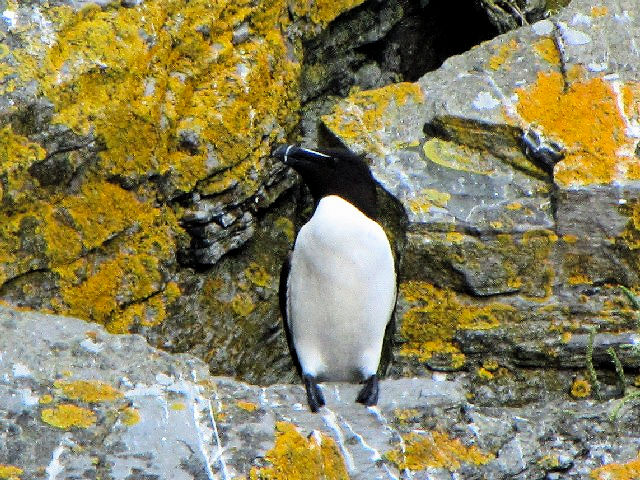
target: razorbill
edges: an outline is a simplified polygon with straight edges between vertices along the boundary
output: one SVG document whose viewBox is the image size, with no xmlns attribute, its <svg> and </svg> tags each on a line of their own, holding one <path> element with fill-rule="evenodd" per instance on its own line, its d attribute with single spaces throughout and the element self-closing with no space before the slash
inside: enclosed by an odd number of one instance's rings
<svg viewBox="0 0 640 480">
<path fill-rule="evenodd" d="M 396 299 L 396 275 L 391 246 L 383 229 L 377 222 L 376 184 L 363 158 L 346 150 L 311 150 L 292 145 L 282 145 L 273 152 L 274 156 L 299 173 L 309 189 L 314 201 L 314 210 L 310 219 L 299 231 L 292 251 L 283 265 L 280 278 L 280 307 L 293 360 L 304 381 L 309 407 L 314 413 L 326 403 L 317 382 L 328 381 L 359 381 L 365 383 L 355 401 L 369 406 L 377 403 L 379 390 L 377 373 L 386 327 L 391 319 Z"/>
</svg>

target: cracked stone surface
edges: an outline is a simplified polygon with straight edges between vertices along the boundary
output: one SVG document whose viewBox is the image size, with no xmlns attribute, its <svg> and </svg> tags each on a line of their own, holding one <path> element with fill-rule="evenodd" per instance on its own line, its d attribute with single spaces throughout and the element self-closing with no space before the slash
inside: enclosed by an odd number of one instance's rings
<svg viewBox="0 0 640 480">
<path fill-rule="evenodd" d="M 278 461 L 274 451 L 278 425 L 293 424 L 310 456 L 315 447 L 303 438 L 332 439 L 349 478 L 356 479 L 481 479 L 586 478 L 591 471 L 611 462 L 625 463 L 633 460 L 640 446 L 635 420 L 639 407 L 634 401 L 619 409 L 619 402 L 579 401 L 557 397 L 519 407 L 484 406 L 473 403 L 467 374 L 436 374 L 428 378 L 410 378 L 382 381 L 380 405 L 367 409 L 353 402 L 359 386 L 344 384 L 324 384 L 327 406 L 315 415 L 307 410 L 302 385 L 254 386 L 225 377 L 210 377 L 204 362 L 189 355 L 172 355 L 152 348 L 138 335 L 110 335 L 98 326 L 74 319 L 0 308 L 0 426 L 0 466 L 14 466 L 22 471 L 18 478 L 87 478 L 230 479 L 248 475 L 259 478 Z M 68 404 L 93 412 L 94 420 L 89 426 L 60 428 L 44 421 L 44 411 Z M 117 392 L 109 396 L 89 389 L 67 390 L 64 386 L 83 380 L 110 386 Z M 303 478 L 308 465 L 301 464 L 295 472 Z M 475 465 L 471 451 L 486 459 Z M 617 410 L 617 420 L 611 421 L 608 416 Z"/>
<path fill-rule="evenodd" d="M 421 371 L 425 363 L 438 368 L 455 368 L 464 364 L 456 354 L 462 352 L 473 365 L 475 346 L 467 341 L 492 336 L 491 328 L 502 341 L 518 345 L 529 367 L 557 366 L 575 368 L 577 362 L 569 360 L 574 344 L 568 341 L 571 335 L 585 336 L 592 327 L 602 334 L 631 334 L 637 330 L 637 316 L 620 287 L 640 288 L 637 226 L 640 185 L 638 146 L 640 139 L 640 32 L 640 18 L 633 0 L 610 0 L 595 5 L 587 0 L 575 0 L 557 15 L 508 33 L 447 60 L 438 70 L 426 74 L 414 83 L 403 83 L 352 94 L 322 119 L 325 126 L 342 144 L 370 156 L 374 173 L 384 189 L 399 200 L 406 217 L 406 241 L 401 269 L 401 313 L 398 340 L 403 373 Z M 435 291 L 464 305 L 482 309 L 485 322 L 472 335 L 459 332 L 476 328 L 444 312 L 444 323 L 449 322 L 457 332 L 457 344 L 422 348 L 416 343 L 434 339 L 416 330 L 406 314 L 417 316 L 437 303 L 428 301 Z M 506 364 L 520 362 L 518 348 L 498 350 L 499 360 Z M 495 352 L 490 348 L 474 358 L 476 362 Z M 628 366 L 639 367 L 636 358 Z M 445 361 L 436 360 L 444 352 Z M 422 299 L 415 292 L 425 292 Z"/>
</svg>

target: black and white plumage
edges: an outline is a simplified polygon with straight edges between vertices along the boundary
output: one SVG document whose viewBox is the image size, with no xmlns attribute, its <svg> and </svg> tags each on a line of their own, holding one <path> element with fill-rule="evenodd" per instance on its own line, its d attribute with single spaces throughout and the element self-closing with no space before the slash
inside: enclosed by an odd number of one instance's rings
<svg viewBox="0 0 640 480">
<path fill-rule="evenodd" d="M 377 222 L 376 185 L 363 158 L 345 150 L 328 150 L 316 151 L 285 144 L 274 151 L 274 156 L 298 172 L 309 188 L 315 203 L 313 215 L 298 233 L 293 250 L 283 267 L 280 280 L 280 306 L 293 359 L 304 380 L 310 409 L 315 412 L 325 403 L 317 383 L 324 381 L 364 381 L 364 386 L 355 400 L 366 405 L 376 405 L 378 397 L 378 382 L 377 373 L 386 327 L 392 316 L 396 298 L 396 276 L 392 250 L 384 230 Z"/>
</svg>

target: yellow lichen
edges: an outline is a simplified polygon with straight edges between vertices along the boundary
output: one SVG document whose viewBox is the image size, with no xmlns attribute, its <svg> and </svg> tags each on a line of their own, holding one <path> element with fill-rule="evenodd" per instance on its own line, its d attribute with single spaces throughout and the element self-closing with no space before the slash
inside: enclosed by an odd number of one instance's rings
<svg viewBox="0 0 640 480">
<path fill-rule="evenodd" d="M 487 370 L 491 372 L 492 372 L 496 371 L 499 367 L 499 363 L 494 359 L 488 359 L 483 362 L 482 367 Z"/>
<path fill-rule="evenodd" d="M 0 464 L 0 480 L 20 480 L 21 475 L 23 474 L 23 469 L 12 465 Z"/>
<path fill-rule="evenodd" d="M 263 266 L 258 264 L 252 261 L 244 271 L 245 275 L 250 282 L 256 286 L 261 287 L 265 287 L 271 284 L 272 279 L 271 275 L 267 272 Z"/>
<path fill-rule="evenodd" d="M 184 402 L 174 402 L 170 404 L 170 409 L 176 411 L 181 411 L 186 409 L 186 406 Z"/>
<path fill-rule="evenodd" d="M 58 275 L 59 295 L 51 301 L 54 311 L 104 323 L 111 332 L 125 332 L 135 325 L 153 325 L 163 321 L 169 304 L 180 297 L 176 284 L 165 284 L 166 272 L 160 270 L 175 263 L 176 244 L 184 235 L 174 211 L 163 206 L 164 197 L 148 179 L 161 178 L 168 192 L 193 190 L 197 183 L 206 192 L 234 186 L 239 197 L 252 195 L 259 187 L 272 141 L 282 138 L 297 121 L 299 63 L 293 58 L 282 32 L 290 22 L 285 1 L 277 0 L 255 3 L 248 0 L 211 2 L 204 0 L 148 0 L 128 9 L 115 2 L 102 6 L 91 5 L 78 11 L 66 6 L 48 6 L 41 11 L 52 37 L 43 43 L 15 30 L 17 46 L 10 51 L 0 46 L 0 91 L 32 83 L 54 106 L 53 124 L 62 124 L 82 136 L 91 133 L 100 147 L 99 159 L 87 161 L 77 152 L 67 153 L 74 168 L 83 161 L 82 175 L 77 175 L 73 193 L 43 188 L 26 172 L 33 163 L 46 157 L 43 148 L 3 126 L 0 130 L 0 176 L 7 175 L 0 198 L 18 202 L 17 210 L 5 209 L 0 213 L 0 283 L 36 268 L 48 268 Z M 33 224 L 36 232 L 29 238 L 46 245 L 37 260 L 30 252 L 20 256 L 20 235 L 27 224 Z M 232 45 L 234 30 L 245 24 L 251 37 L 240 45 Z M 322 7 L 322 18 L 329 18 L 329 11 L 350 8 L 344 4 Z M 195 141 L 184 147 L 184 135 Z M 125 180 L 129 190 L 118 187 Z"/>
<path fill-rule="evenodd" d="M 436 138 L 431 138 L 424 143 L 422 149 L 427 160 L 447 169 L 483 175 L 490 175 L 495 172 L 495 167 L 488 162 L 486 158 L 479 154 L 478 151 L 461 144 Z"/>
<path fill-rule="evenodd" d="M 52 396 L 48 394 L 45 394 L 41 396 L 39 400 L 39 403 L 44 405 L 49 404 L 53 402 L 53 396 Z"/>
<path fill-rule="evenodd" d="M 393 411 L 394 419 L 399 425 L 403 426 L 408 425 L 416 421 L 420 415 L 420 410 L 413 408 L 408 409 L 396 409 Z"/>
<path fill-rule="evenodd" d="M 559 65 L 561 60 L 559 55 L 558 48 L 555 43 L 553 39 L 547 37 L 540 40 L 533 45 L 534 50 L 536 54 L 546 61 L 552 65 Z"/>
<path fill-rule="evenodd" d="M 566 149 L 565 158 L 555 166 L 554 178 L 556 182 L 566 186 L 606 183 L 627 178 L 634 179 L 632 166 L 639 162 L 631 153 L 636 141 L 626 136 L 626 124 L 619 106 L 617 95 L 611 84 L 602 78 L 578 79 L 566 86 L 561 74 L 557 72 L 539 72 L 536 83 L 529 87 L 516 90 L 518 96 L 517 111 L 526 122 L 536 124 L 551 138 L 561 143 Z"/>
<path fill-rule="evenodd" d="M 443 208 L 445 207 L 450 198 L 450 194 L 446 192 L 442 192 L 434 189 L 422 189 L 415 197 L 408 200 L 409 207 L 415 214 L 428 213 L 432 206 Z"/>
<path fill-rule="evenodd" d="M 87 428 L 95 424 L 96 420 L 96 416 L 93 411 L 70 404 L 63 404 L 51 409 L 43 409 L 41 413 L 41 417 L 44 422 L 54 427 L 66 430 L 74 427 L 83 428 Z"/>
<path fill-rule="evenodd" d="M 635 480 L 640 478 L 640 454 L 637 458 L 626 463 L 612 463 L 597 468 L 591 471 L 590 477 L 595 480 Z"/>
<path fill-rule="evenodd" d="M 446 236 L 446 240 L 451 243 L 454 244 L 460 244 L 464 242 L 464 235 L 458 232 L 447 232 Z"/>
<path fill-rule="evenodd" d="M 272 480 L 289 479 L 312 480 L 336 480 L 349 478 L 344 460 L 335 442 L 329 437 L 323 434 L 317 436 L 304 437 L 293 424 L 286 422 L 276 422 L 276 438 L 274 447 L 265 455 L 265 460 L 272 465 L 261 468 L 251 468 L 250 475 L 250 480 Z"/>
<path fill-rule="evenodd" d="M 67 382 L 58 380 L 54 382 L 54 387 L 66 398 L 73 400 L 78 400 L 91 403 L 110 402 L 114 401 L 123 397 L 123 393 L 106 383 L 94 380 L 89 381 L 81 380 Z"/>
<path fill-rule="evenodd" d="M 591 384 L 586 380 L 582 378 L 576 378 L 573 383 L 571 389 L 571 395 L 576 398 L 583 398 L 588 397 L 591 393 Z"/>
<path fill-rule="evenodd" d="M 295 231 L 293 222 L 289 218 L 283 217 L 279 217 L 274 221 L 274 225 L 277 230 L 283 233 L 286 237 L 289 243 L 293 243 L 295 236 Z"/>
<path fill-rule="evenodd" d="M 140 413 L 136 408 L 130 407 L 125 407 L 120 411 L 121 417 L 120 417 L 123 424 L 130 427 L 135 425 L 139 423 L 141 419 Z"/>
<path fill-rule="evenodd" d="M 34 194 L 34 190 L 38 187 L 38 183 L 29 175 L 28 170 L 32 164 L 45 158 L 46 154 L 45 150 L 38 144 L 30 141 L 25 137 L 14 133 L 10 124 L 0 128 L 0 178 L 4 178 L 4 182 L 0 184 L 0 200 L 6 204 L 18 204 L 30 198 Z"/>
<path fill-rule="evenodd" d="M 516 211 L 521 209 L 522 208 L 522 204 L 519 202 L 513 202 L 511 203 L 506 205 L 506 208 L 509 210 Z"/>
<path fill-rule="evenodd" d="M 326 26 L 340 14 L 357 6 L 363 3 L 365 0 L 343 0 L 339 1 L 331 0 L 297 0 L 292 4 L 294 13 L 299 16 L 307 16 L 312 22 L 321 26 Z"/>
<path fill-rule="evenodd" d="M 420 360 L 428 360 L 436 352 L 455 354 L 460 354 L 453 342 L 453 337 L 457 329 L 485 329 L 497 327 L 502 317 L 513 312 L 513 308 L 502 304 L 494 303 L 481 306 L 473 305 L 468 305 L 460 301 L 455 293 L 446 289 L 440 289 L 429 283 L 420 281 L 411 281 L 400 284 L 400 294 L 409 305 L 408 310 L 404 313 L 400 326 L 399 333 L 405 340 L 400 349 L 400 354 L 405 356 L 414 357 Z"/>
<path fill-rule="evenodd" d="M 592 283 L 592 279 L 587 275 L 583 274 L 577 274 L 575 275 L 571 275 L 568 279 L 568 283 L 571 285 L 579 285 L 590 284 Z"/>
<path fill-rule="evenodd" d="M 400 449 L 389 451 L 384 455 L 401 470 L 408 469 L 412 471 L 418 471 L 430 468 L 444 468 L 450 471 L 457 471 L 463 463 L 478 465 L 485 465 L 495 457 L 491 454 L 483 452 L 475 446 L 466 446 L 458 439 L 452 438 L 443 432 L 434 431 L 425 436 L 412 432 L 403 436 L 404 442 L 404 452 Z"/>
<path fill-rule="evenodd" d="M 517 41 L 515 39 L 511 39 L 510 41 L 498 47 L 496 52 L 489 60 L 489 67 L 493 70 L 497 70 L 501 68 L 511 57 L 517 49 L 518 45 Z"/>
<path fill-rule="evenodd" d="M 231 307 L 234 312 L 241 317 L 245 317 L 249 315 L 255 308 L 255 304 L 250 294 L 244 293 L 237 293 L 233 298 L 231 302 Z"/>
<path fill-rule="evenodd" d="M 479 367 L 476 372 L 478 376 L 479 377 L 486 380 L 490 380 L 494 378 L 494 374 L 490 371 L 483 367 Z"/>
<path fill-rule="evenodd" d="M 384 116 L 387 111 L 410 104 L 422 104 L 424 100 L 424 94 L 417 83 L 408 83 L 404 82 L 389 85 L 378 89 L 354 92 L 345 101 L 338 104 L 329 115 L 322 116 L 322 120 L 328 127 L 333 132 L 345 139 L 356 139 L 363 143 L 367 152 L 379 154 L 384 153 L 381 135 L 398 127 L 393 120 Z"/>
<path fill-rule="evenodd" d="M 258 409 L 258 405 L 255 403 L 246 401 L 239 400 L 235 402 L 237 403 L 236 404 L 239 408 L 248 412 L 253 412 Z"/>
</svg>

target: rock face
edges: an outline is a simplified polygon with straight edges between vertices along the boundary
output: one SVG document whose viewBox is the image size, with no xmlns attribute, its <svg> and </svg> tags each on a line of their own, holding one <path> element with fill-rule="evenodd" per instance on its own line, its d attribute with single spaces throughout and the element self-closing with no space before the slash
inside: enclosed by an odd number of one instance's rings
<svg viewBox="0 0 640 480">
<path fill-rule="evenodd" d="M 423 14 L 439 12 L 435 2 L 280 2 L 145 1 L 20 3 L 0 1 L 0 297 L 14 304 L 82 317 L 95 323 L 0 309 L 0 478 L 453 478 L 638 478 L 640 468 L 636 413 L 639 321 L 640 155 L 640 25 L 635 0 L 575 1 L 559 14 L 487 42 L 423 75 L 442 60 L 443 48 L 421 52 L 437 38 L 421 30 L 427 25 L 449 26 Z M 384 190 L 383 217 L 400 259 L 400 282 L 393 361 L 378 409 L 352 404 L 358 386 L 327 385 L 328 408 L 317 416 L 307 413 L 303 389 L 295 381 L 277 314 L 276 290 L 279 266 L 310 206 L 294 177 L 268 158 L 272 146 L 298 134 L 308 143 L 338 143 L 368 154 L 376 177 Z M 540 18 L 541 2 L 480 1 L 496 31 Z M 140 333 L 154 345 L 199 357 L 166 354 L 123 332 Z M 260 387 L 208 375 L 213 371 L 271 387 Z"/>
<path fill-rule="evenodd" d="M 636 478 L 640 441 L 637 436 L 635 404 L 618 411 L 616 421 L 607 418 L 617 407 L 617 402 L 599 403 L 589 400 L 569 402 L 555 399 L 518 408 L 482 407 L 469 402 L 469 376 L 440 374 L 432 378 L 383 380 L 380 407 L 367 409 L 353 402 L 359 386 L 335 384 L 325 385 L 328 407 L 313 415 L 306 409 L 304 388 L 300 385 L 253 386 L 227 378 L 210 376 L 204 363 L 192 356 L 168 354 L 150 347 L 140 335 L 110 335 L 99 326 L 74 319 L 13 311 L 0 306 L 0 426 L 0 478 L 87 478 L 228 479 L 242 477 L 255 479 L 324 478 L 337 479 L 450 478 L 454 471 L 459 478 L 524 479 L 544 478 Z M 628 477 L 606 476 L 626 468 Z"/>
<path fill-rule="evenodd" d="M 617 338 L 613 347 L 625 367 L 638 368 L 638 357 L 628 355 L 637 326 L 637 313 L 621 287 L 640 288 L 637 241 L 640 158 L 636 152 L 640 136 L 640 75 L 636 45 L 640 24 L 631 2 L 616 1 L 596 6 L 587 1 L 575 1 L 556 17 L 507 34 L 448 61 L 438 70 L 425 75 L 415 83 L 403 83 L 353 94 L 322 119 L 330 132 L 355 151 L 371 152 L 376 176 L 386 190 L 399 200 L 407 217 L 407 242 L 403 253 L 397 371 L 418 373 L 427 365 L 432 368 L 453 369 L 491 357 L 504 366 L 576 368 L 582 366 L 575 355 L 585 357 L 587 335 L 592 328 L 604 336 L 594 345 L 608 345 L 606 338 Z M 613 359 L 601 348 L 598 361 L 613 368 Z"/>
</svg>

